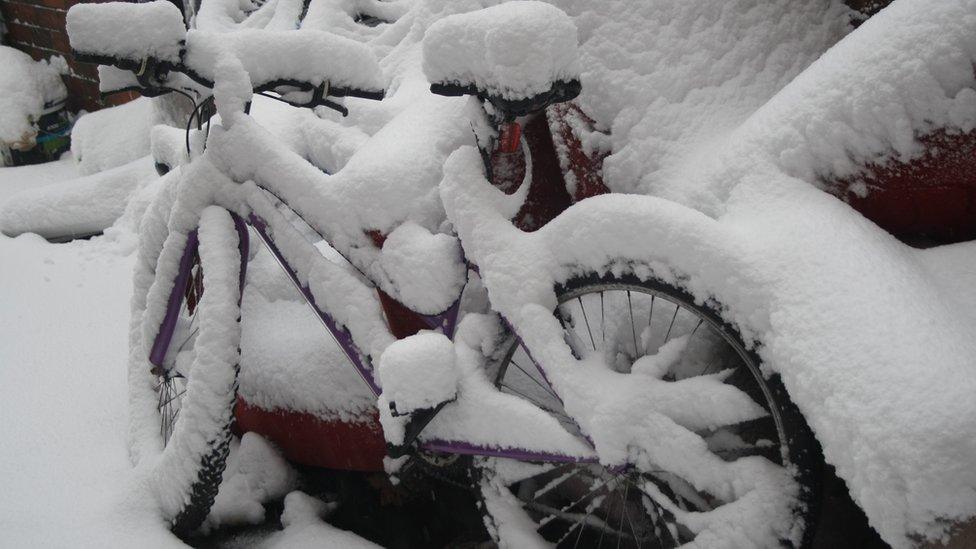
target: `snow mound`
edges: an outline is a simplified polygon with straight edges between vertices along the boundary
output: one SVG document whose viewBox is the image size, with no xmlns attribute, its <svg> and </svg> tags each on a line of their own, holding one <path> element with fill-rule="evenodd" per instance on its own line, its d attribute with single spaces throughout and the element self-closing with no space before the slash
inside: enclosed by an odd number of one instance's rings
<svg viewBox="0 0 976 549">
<path fill-rule="evenodd" d="M 35 122 L 43 114 L 45 106 L 65 99 L 67 94 L 58 69 L 48 62 L 35 62 L 24 52 L 5 46 L 0 46 L 0 146 L 12 144 L 33 145 L 37 130 Z"/>
<path fill-rule="evenodd" d="M 522 99 L 548 92 L 555 82 L 573 80 L 579 78 L 576 26 L 566 14 L 552 5 L 536 1 L 513 1 L 472 12 L 448 16 L 430 26 L 423 41 L 425 74 L 432 83 L 474 86 L 480 91 L 507 99 Z"/>
<path fill-rule="evenodd" d="M 298 481 L 298 474 L 285 460 L 274 446 L 258 434 L 248 432 L 244 433 L 237 448 L 232 448 L 222 482 L 205 526 L 206 529 L 246 524 L 257 524 L 265 519 L 264 503 L 280 499 L 297 487 Z"/>
<path fill-rule="evenodd" d="M 385 397 L 388 402 L 395 404 L 398 413 L 409 413 L 416 410 L 432 408 L 439 404 L 453 399 L 457 391 L 458 376 L 455 364 L 455 355 L 453 343 L 443 334 L 436 332 L 423 332 L 394 342 L 387 347 L 380 359 L 379 374 Z"/>
<path fill-rule="evenodd" d="M 850 31 L 850 12 L 840 0 L 813 2 L 798 0 L 729 0 L 718 3 L 707 0 L 657 0 L 653 2 L 635 2 L 628 0 L 557 0 L 553 2 L 572 16 L 579 30 L 582 71 L 580 106 L 609 136 L 613 152 L 604 162 L 603 179 L 613 191 L 660 195 L 693 205 L 694 197 L 685 198 L 685 185 L 701 163 L 724 145 L 727 134 Z"/>
<path fill-rule="evenodd" d="M 113 66 L 105 65 L 98 65 L 97 70 L 98 70 L 99 90 L 102 93 L 110 93 L 128 88 L 141 87 L 135 75 L 130 71 L 123 70 Z"/>
<path fill-rule="evenodd" d="M 391 232 L 382 247 L 379 263 L 384 273 L 398 291 L 400 298 L 409 303 L 436 303 L 444 291 L 448 295 L 459 295 L 466 280 L 465 266 L 461 259 L 460 243 L 457 238 L 446 234 L 434 234 L 418 224 L 407 221 Z"/>
<path fill-rule="evenodd" d="M 150 129 L 152 114 L 152 104 L 149 98 L 140 98 L 121 105 L 107 108 L 81 116 L 72 129 L 71 150 L 81 175 L 89 175 L 120 166 L 147 155 L 150 150 Z"/>
<path fill-rule="evenodd" d="M 128 200 L 135 189 L 157 177 L 151 161 L 147 156 L 121 166 L 88 176 L 68 180 L 55 184 L 23 191 L 12 196 L 0 206 L 0 231 L 11 236 L 32 232 L 51 239 L 86 236 L 99 233 L 112 225 L 125 210 Z"/>
<path fill-rule="evenodd" d="M 872 17 L 808 68 L 753 115 L 729 138 L 735 145 L 728 156 L 740 154 L 743 149 L 761 153 L 789 175 L 811 182 L 836 180 L 858 175 L 870 164 L 883 164 L 890 158 L 906 163 L 926 151 L 918 139 L 941 129 L 953 134 L 972 132 L 976 126 L 976 2 L 971 0 L 927 1 L 919 2 L 896 2 Z"/>
<path fill-rule="evenodd" d="M 147 3 L 112 2 L 93 4 L 79 4 L 71 7 L 67 15 L 66 26 L 72 49 L 79 53 L 138 61 L 151 57 L 171 63 L 178 63 L 186 31 L 181 13 L 175 5 L 165 0 L 156 0 Z"/>
<path fill-rule="evenodd" d="M 334 506 L 296 490 L 285 497 L 283 514 L 281 520 L 284 530 L 274 535 L 266 546 L 276 549 L 318 547 L 324 549 L 380 549 L 378 546 L 350 532 L 339 529 L 330 525 L 322 520 L 334 509 Z"/>
<path fill-rule="evenodd" d="M 281 409 L 309 413 L 326 420 L 356 421 L 375 408 L 375 396 L 351 366 L 348 360 L 307 306 L 266 249 L 258 243 L 252 243 L 260 248 L 248 266 L 248 283 L 242 305 L 242 358 L 239 394 L 249 403 L 267 410 Z"/>
<path fill-rule="evenodd" d="M 213 81 L 217 73 L 219 59 L 223 52 L 230 52 L 241 62 L 252 83 L 256 87 L 278 80 L 295 80 L 316 85 L 327 82 L 333 87 L 345 87 L 370 91 L 382 91 L 386 86 L 374 54 L 368 47 L 358 42 L 328 32 L 306 29 L 298 31 L 276 31 L 252 29 L 245 29 L 229 33 L 220 33 L 201 31 L 190 31 L 187 36 L 186 64 L 203 77 Z"/>
</svg>

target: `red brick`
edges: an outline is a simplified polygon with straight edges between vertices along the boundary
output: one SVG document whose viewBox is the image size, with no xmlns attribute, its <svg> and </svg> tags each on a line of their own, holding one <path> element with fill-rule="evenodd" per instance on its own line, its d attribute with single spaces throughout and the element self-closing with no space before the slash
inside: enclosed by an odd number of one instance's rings
<svg viewBox="0 0 976 549">
<path fill-rule="evenodd" d="M 9 41 L 24 44 L 29 44 L 33 43 L 33 30 L 32 28 L 22 24 L 12 23 L 6 23 L 8 33 L 5 38 Z"/>
<path fill-rule="evenodd" d="M 35 3 L 42 6 L 52 8 L 58 8 L 63 9 L 67 7 L 65 0 L 31 0 Z"/>
<path fill-rule="evenodd" d="M 32 38 L 31 43 L 35 46 L 41 48 L 51 48 L 51 32 L 50 30 L 37 27 L 32 27 Z"/>
<path fill-rule="evenodd" d="M 65 17 L 64 12 L 51 9 L 37 8 L 36 7 L 32 23 L 40 27 L 54 30 L 65 31 Z"/>
<path fill-rule="evenodd" d="M 107 97 L 103 102 L 109 105 L 115 106 L 123 104 L 135 99 L 139 97 L 139 95 L 133 92 L 125 92 L 123 93 L 113 94 Z"/>
<path fill-rule="evenodd" d="M 76 73 L 87 76 L 93 79 L 97 78 L 97 65 L 95 64 L 78 61 L 74 56 L 73 53 L 70 53 L 65 56 L 69 65 Z"/>
<path fill-rule="evenodd" d="M 51 48 L 60 52 L 64 55 L 70 55 L 71 51 L 68 35 L 66 33 L 57 31 L 49 31 L 50 41 L 49 43 Z"/>
<path fill-rule="evenodd" d="M 97 111 L 104 106 L 96 99 L 88 97 L 74 97 L 69 98 L 68 107 L 73 113 L 83 109 L 89 112 Z"/>
<path fill-rule="evenodd" d="M 48 58 L 48 53 L 41 49 L 35 46 L 32 45 L 19 48 L 27 53 L 35 60 L 42 60 Z"/>
<path fill-rule="evenodd" d="M 97 98 L 98 94 L 98 89 L 96 84 L 69 76 L 64 79 L 67 88 L 70 96 L 89 97 Z"/>
<path fill-rule="evenodd" d="M 3 2 L 0 6 L 0 12 L 2 12 L 5 20 L 9 23 L 16 21 L 23 23 L 28 23 L 33 19 L 35 8 L 29 5 L 16 2 Z"/>
<path fill-rule="evenodd" d="M 97 65 L 77 63 L 69 58 L 68 63 L 69 67 L 74 75 L 78 76 L 90 81 L 98 81 L 98 74 L 96 66 Z"/>
</svg>

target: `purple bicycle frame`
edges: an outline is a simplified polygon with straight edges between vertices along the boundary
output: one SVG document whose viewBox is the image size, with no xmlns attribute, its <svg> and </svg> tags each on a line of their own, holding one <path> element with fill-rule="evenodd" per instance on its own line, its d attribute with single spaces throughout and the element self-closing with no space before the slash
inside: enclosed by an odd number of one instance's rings
<svg viewBox="0 0 976 549">
<path fill-rule="evenodd" d="M 158 368 L 163 366 L 166 354 L 175 331 L 176 323 L 182 303 L 184 291 L 191 275 L 194 259 L 197 253 L 199 245 L 198 230 L 193 230 L 188 234 L 179 265 L 179 269 L 169 296 L 164 317 L 150 351 L 149 361 Z M 241 260 L 239 275 L 239 285 L 240 295 L 238 299 L 238 305 L 242 297 L 246 277 L 249 243 L 249 235 L 244 220 L 235 214 L 231 214 L 239 240 L 238 246 Z"/>
<path fill-rule="evenodd" d="M 317 304 L 309 288 L 300 281 L 296 272 L 289 264 L 269 233 L 266 221 L 251 213 L 246 222 L 237 215 L 232 214 L 239 237 L 242 266 L 240 272 L 240 284 L 243 295 L 249 242 L 246 224 L 253 227 L 281 267 L 343 351 L 374 395 L 380 396 L 381 390 L 374 376 L 374 371 L 367 363 L 367 358 L 356 345 L 350 333 Z M 192 231 L 188 236 L 179 267 L 169 298 L 165 315 L 151 349 L 149 359 L 155 366 L 162 366 L 174 332 L 183 297 L 183 290 L 188 282 L 199 243 L 197 231 Z M 595 456 L 582 457 L 518 448 L 502 448 L 480 445 L 462 441 L 435 440 L 421 441 L 420 447 L 429 451 L 458 454 L 508 458 L 523 461 L 563 463 L 585 463 L 598 461 Z M 440 329 L 448 338 L 453 338 L 459 313 L 460 296 L 451 307 L 438 315 L 419 315 L 432 329 Z M 555 392 L 540 366 L 530 354 L 530 358 L 543 377 L 544 382 Z M 593 445 L 588 439 L 583 438 L 588 444 Z"/>
</svg>

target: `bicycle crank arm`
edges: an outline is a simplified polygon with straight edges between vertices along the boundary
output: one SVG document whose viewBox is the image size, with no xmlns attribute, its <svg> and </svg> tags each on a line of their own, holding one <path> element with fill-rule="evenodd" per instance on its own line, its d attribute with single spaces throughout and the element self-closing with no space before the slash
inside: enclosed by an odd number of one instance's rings
<svg viewBox="0 0 976 549">
<path fill-rule="evenodd" d="M 394 444 L 388 442 L 386 446 L 388 455 L 393 459 L 397 459 L 409 454 L 412 450 L 417 439 L 423 430 L 443 408 L 446 405 L 455 401 L 453 400 L 445 401 L 432 408 L 418 410 L 410 414 L 410 417 L 405 428 L 405 433 L 403 443 L 398 445 Z"/>
</svg>

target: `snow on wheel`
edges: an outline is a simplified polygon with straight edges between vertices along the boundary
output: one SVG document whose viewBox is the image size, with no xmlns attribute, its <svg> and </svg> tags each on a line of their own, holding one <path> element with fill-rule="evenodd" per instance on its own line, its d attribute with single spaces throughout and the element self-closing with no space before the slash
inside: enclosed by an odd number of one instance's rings
<svg viewBox="0 0 976 549">
<path fill-rule="evenodd" d="M 763 375 L 757 355 L 746 348 L 736 330 L 722 321 L 712 305 L 696 305 L 694 299 L 681 289 L 655 280 L 591 276 L 572 280 L 560 289 L 555 314 L 562 325 L 566 342 L 581 365 L 595 363 L 642 387 L 651 376 L 658 404 L 644 414 L 650 418 L 663 409 L 655 424 L 667 424 L 667 429 L 651 429 L 644 441 L 637 436 L 630 443 L 627 463 L 606 464 L 578 462 L 528 463 L 496 458 L 482 459 L 481 493 L 489 529 L 504 547 L 675 547 L 694 542 L 710 547 L 803 545 L 812 537 L 818 492 L 819 446 L 777 378 Z M 569 431 L 586 437 L 519 339 L 514 337 L 494 374 L 496 388 L 529 401 L 550 413 Z M 729 415 L 725 421 L 705 426 L 695 414 L 696 407 L 709 415 L 731 397 L 752 402 L 758 412 L 748 416 Z M 594 407 L 611 407 L 623 395 L 608 390 L 606 402 L 593 403 Z M 671 398 L 681 399 L 681 405 L 666 403 Z"/>
<path fill-rule="evenodd" d="M 169 520 L 173 532 L 184 537 L 197 529 L 209 513 L 221 481 L 229 449 L 239 367 L 240 305 L 243 257 L 246 261 L 246 231 L 241 221 L 233 218 L 222 208 L 212 207 L 204 210 L 198 231 L 190 233 L 185 239 L 179 273 L 175 280 L 163 280 L 174 271 L 165 268 L 157 274 L 153 285 L 172 284 L 166 315 L 156 337 L 150 356 L 163 452 L 155 470 L 156 490 L 164 516 Z M 208 290 L 203 291 L 205 276 Z"/>
<path fill-rule="evenodd" d="M 164 445 L 168 443 L 171 437 L 182 406 L 183 398 L 186 392 L 188 374 L 195 358 L 194 345 L 199 329 L 199 303 L 203 290 L 203 271 L 198 252 L 194 253 L 190 272 L 184 288 L 182 301 L 175 325 L 175 333 L 166 354 L 167 362 L 161 367 L 155 367 L 152 372 L 156 377 L 157 382 L 155 387 L 158 395 L 158 411 L 160 415 L 160 432 Z"/>
</svg>

